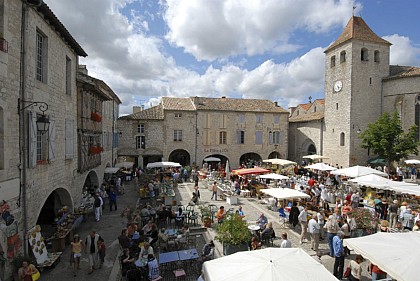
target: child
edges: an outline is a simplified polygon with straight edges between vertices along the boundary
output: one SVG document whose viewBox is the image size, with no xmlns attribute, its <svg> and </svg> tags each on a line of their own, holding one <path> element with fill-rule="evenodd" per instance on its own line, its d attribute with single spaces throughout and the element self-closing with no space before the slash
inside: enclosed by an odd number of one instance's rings
<svg viewBox="0 0 420 281">
<path fill-rule="evenodd" d="M 103 239 L 99 239 L 98 244 L 98 252 L 100 260 L 100 263 L 99 268 L 101 268 L 104 262 L 104 260 L 106 253 L 106 247 Z"/>
</svg>

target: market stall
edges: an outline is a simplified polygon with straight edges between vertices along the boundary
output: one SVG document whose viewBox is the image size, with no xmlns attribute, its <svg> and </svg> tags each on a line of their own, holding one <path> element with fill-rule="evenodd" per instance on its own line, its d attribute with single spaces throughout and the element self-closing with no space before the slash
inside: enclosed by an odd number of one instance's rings
<svg viewBox="0 0 420 281">
<path fill-rule="evenodd" d="M 412 249 L 420 249 L 420 232 L 396 233 L 390 233 L 378 232 L 378 233 L 358 238 L 344 239 L 343 244 L 350 249 L 361 255 L 372 263 L 376 265 L 383 271 L 393 278 L 399 281 L 410 281 L 419 279 L 419 275 L 417 266 L 420 259 L 420 252 Z"/>
<path fill-rule="evenodd" d="M 301 192 L 294 189 L 286 188 L 273 188 L 271 189 L 261 189 L 260 191 L 263 193 L 278 199 L 280 200 L 293 199 L 308 199 L 311 197 L 307 194 Z"/>
<path fill-rule="evenodd" d="M 304 168 L 315 170 L 326 171 L 330 171 L 337 170 L 337 168 L 336 168 L 324 163 L 314 163 L 316 164 L 309 165 Z"/>
<path fill-rule="evenodd" d="M 306 252 L 300 248 L 266 248 L 255 251 L 240 252 L 205 262 L 203 266 L 203 272 L 204 280 L 209 281 L 253 281 L 257 280 L 272 281 L 288 281 L 292 280 L 297 281 L 304 281 L 308 280 L 317 281 L 329 281 L 337 280 L 325 267 L 310 256 Z"/>
</svg>

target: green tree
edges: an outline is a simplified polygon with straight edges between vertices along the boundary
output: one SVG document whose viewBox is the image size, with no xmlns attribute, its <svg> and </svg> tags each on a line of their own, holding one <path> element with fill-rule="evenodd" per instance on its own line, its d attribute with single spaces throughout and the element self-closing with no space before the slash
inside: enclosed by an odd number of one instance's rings
<svg viewBox="0 0 420 281">
<path fill-rule="evenodd" d="M 417 133 L 418 135 L 417 126 L 413 125 L 406 133 L 402 128 L 400 119 L 398 114 L 395 110 L 392 114 L 385 112 L 381 116 L 375 123 L 369 124 L 367 129 L 358 136 L 362 141 L 362 148 L 369 149 L 375 154 L 387 160 L 389 168 L 392 162 L 401 160 L 411 154 L 418 154 L 418 150 Z"/>
</svg>

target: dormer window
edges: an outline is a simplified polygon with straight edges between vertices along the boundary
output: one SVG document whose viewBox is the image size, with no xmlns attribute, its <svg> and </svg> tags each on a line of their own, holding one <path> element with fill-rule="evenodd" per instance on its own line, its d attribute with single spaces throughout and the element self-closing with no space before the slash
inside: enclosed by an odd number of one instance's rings
<svg viewBox="0 0 420 281">
<path fill-rule="evenodd" d="M 340 51 L 340 63 L 344 63 L 346 60 L 346 51 L 342 51 L 341 53 Z"/>
<path fill-rule="evenodd" d="M 367 61 L 369 60 L 368 53 L 368 49 L 366 48 L 362 48 L 361 51 L 361 61 Z"/>
</svg>

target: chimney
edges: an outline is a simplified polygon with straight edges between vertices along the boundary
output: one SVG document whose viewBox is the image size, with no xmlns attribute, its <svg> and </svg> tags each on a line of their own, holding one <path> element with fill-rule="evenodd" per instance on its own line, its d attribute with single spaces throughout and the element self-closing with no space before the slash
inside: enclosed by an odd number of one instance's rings
<svg viewBox="0 0 420 281">
<path fill-rule="evenodd" d="M 142 111 L 142 107 L 138 106 L 133 106 L 133 113 L 137 113 Z"/>
<path fill-rule="evenodd" d="M 85 65 L 79 65 L 78 70 L 79 72 L 85 75 L 89 75 L 88 74 L 87 66 Z"/>
<path fill-rule="evenodd" d="M 275 100 L 274 104 L 277 108 L 278 106 L 278 102 L 276 101 Z"/>
<path fill-rule="evenodd" d="M 220 98 L 225 99 L 226 99 L 226 96 L 223 96 Z"/>
</svg>

